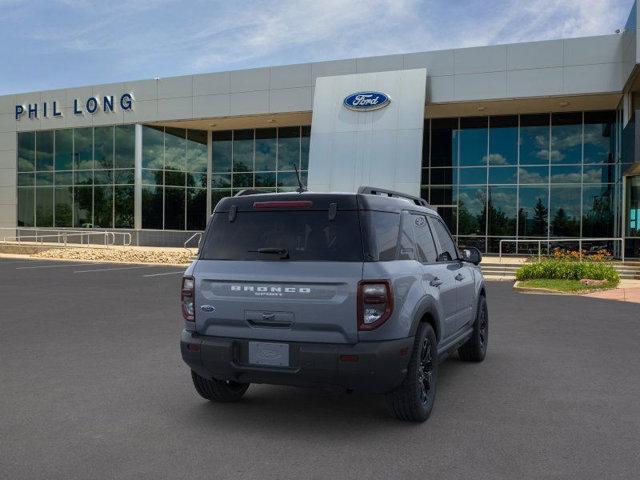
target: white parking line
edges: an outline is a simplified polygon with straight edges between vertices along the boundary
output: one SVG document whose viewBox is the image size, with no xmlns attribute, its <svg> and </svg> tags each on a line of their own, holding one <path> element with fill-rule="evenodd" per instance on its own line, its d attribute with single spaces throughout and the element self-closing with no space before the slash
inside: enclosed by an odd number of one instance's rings
<svg viewBox="0 0 640 480">
<path fill-rule="evenodd" d="M 100 272 L 105 271 L 110 271 L 127 270 L 134 269 L 153 268 L 156 266 L 152 265 L 144 265 L 142 266 L 117 267 L 111 268 L 104 268 L 84 270 L 75 271 L 73 272 L 74 274 L 81 273 Z"/>
<path fill-rule="evenodd" d="M 64 264 L 46 265 L 28 266 L 20 267 L 16 267 L 16 270 L 27 269 L 51 268 L 66 267 L 71 267 L 84 266 L 89 265 L 86 263 L 82 263 L 78 264 Z"/>
<path fill-rule="evenodd" d="M 183 274 L 184 272 L 184 270 L 181 271 L 167 272 L 162 273 L 150 274 L 141 275 L 144 277 L 151 277 L 167 275 L 178 274 Z"/>
</svg>

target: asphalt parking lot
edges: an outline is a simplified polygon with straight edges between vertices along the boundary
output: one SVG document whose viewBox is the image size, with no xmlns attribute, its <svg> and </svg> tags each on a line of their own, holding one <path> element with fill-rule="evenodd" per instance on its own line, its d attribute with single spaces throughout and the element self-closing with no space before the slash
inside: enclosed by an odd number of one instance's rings
<svg viewBox="0 0 640 480">
<path fill-rule="evenodd" d="M 390 417 L 383 398 L 282 387 L 252 385 L 241 404 L 213 406 L 196 395 L 179 352 L 179 333 L 182 327 L 178 301 L 180 268 L 169 267 L 0 259 L 0 477 L 10 479 L 102 479 L 257 478 L 484 479 L 632 479 L 640 472 L 640 308 L 635 304 L 569 296 L 514 294 L 508 281 L 488 284 L 491 333 L 488 357 L 483 364 L 465 364 L 452 357 L 441 366 L 435 410 L 428 422 L 418 425 L 401 423 Z"/>
</svg>

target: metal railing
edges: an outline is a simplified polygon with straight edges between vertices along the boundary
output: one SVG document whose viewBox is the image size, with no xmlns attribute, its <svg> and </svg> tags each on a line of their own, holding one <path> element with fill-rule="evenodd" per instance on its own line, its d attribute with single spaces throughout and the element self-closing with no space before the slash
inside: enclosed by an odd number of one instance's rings
<svg viewBox="0 0 640 480">
<path fill-rule="evenodd" d="M 71 245 L 75 246 L 90 247 L 103 246 L 107 248 L 117 245 L 120 246 L 130 246 L 132 241 L 131 233 L 127 232 L 93 231 L 72 231 L 58 230 L 57 233 L 50 233 L 46 230 L 26 229 L 22 227 L 8 228 L 1 229 L 13 231 L 17 235 L 5 236 L 2 237 L 2 243 L 20 243 L 53 244 L 65 246 Z M 27 234 L 22 233 L 26 230 Z"/>
<path fill-rule="evenodd" d="M 189 243 L 190 243 L 196 238 L 198 238 L 198 246 L 199 248 L 199 244 L 202 237 L 202 232 L 197 232 L 192 235 L 183 243 L 183 247 L 186 248 L 188 248 Z"/>
<path fill-rule="evenodd" d="M 607 238 L 599 237 L 597 238 L 593 238 L 553 239 L 501 239 L 499 242 L 499 260 L 502 261 L 503 243 L 515 243 L 516 247 L 520 243 L 526 243 L 537 244 L 537 251 L 538 259 L 542 258 L 542 245 L 546 243 L 547 250 L 551 250 L 551 245 L 558 243 L 569 243 L 578 244 L 579 259 L 582 259 L 583 251 L 582 247 L 584 243 L 603 242 L 621 242 L 621 260 L 625 261 L 625 238 L 613 237 Z"/>
</svg>

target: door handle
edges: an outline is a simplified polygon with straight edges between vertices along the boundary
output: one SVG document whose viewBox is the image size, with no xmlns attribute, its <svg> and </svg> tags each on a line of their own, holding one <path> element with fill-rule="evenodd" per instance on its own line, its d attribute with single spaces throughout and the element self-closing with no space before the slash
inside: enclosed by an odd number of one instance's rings
<svg viewBox="0 0 640 480">
<path fill-rule="evenodd" d="M 460 281 L 461 281 L 465 278 L 462 274 L 458 273 L 455 277 L 455 280 Z"/>
<path fill-rule="evenodd" d="M 439 287 L 443 282 L 437 277 L 435 277 L 435 278 L 431 280 L 429 284 L 434 287 Z"/>
</svg>

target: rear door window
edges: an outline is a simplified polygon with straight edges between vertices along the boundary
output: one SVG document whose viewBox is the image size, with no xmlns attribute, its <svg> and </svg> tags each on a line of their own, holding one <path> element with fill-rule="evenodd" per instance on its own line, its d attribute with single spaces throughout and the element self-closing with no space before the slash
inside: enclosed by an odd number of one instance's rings
<svg viewBox="0 0 640 480">
<path fill-rule="evenodd" d="M 361 214 L 366 226 L 366 235 L 368 239 L 368 246 L 369 250 L 368 255 L 370 261 L 391 261 L 397 258 L 398 241 L 400 224 L 400 214 L 391 212 L 371 211 L 362 211 Z"/>
<path fill-rule="evenodd" d="M 458 258 L 457 249 L 449 232 L 444 224 L 440 219 L 433 217 L 428 217 L 429 223 L 438 244 L 438 256 L 441 261 L 451 261 Z"/>
<path fill-rule="evenodd" d="M 227 212 L 215 213 L 210 223 L 200 258 L 204 260 L 257 260 L 302 261 L 363 261 L 362 235 L 357 211 L 338 211 L 334 219 L 330 221 L 328 211 L 240 211 L 231 222 Z"/>
<path fill-rule="evenodd" d="M 414 214 L 412 216 L 414 232 L 419 262 L 428 263 L 432 263 L 436 262 L 437 255 L 437 251 L 427 219 L 425 215 Z"/>
</svg>

